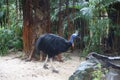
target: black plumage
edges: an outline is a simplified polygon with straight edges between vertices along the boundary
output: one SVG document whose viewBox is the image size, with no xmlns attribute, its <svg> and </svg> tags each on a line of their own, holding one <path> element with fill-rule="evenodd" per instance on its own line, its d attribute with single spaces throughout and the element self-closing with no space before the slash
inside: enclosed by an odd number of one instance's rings
<svg viewBox="0 0 120 80">
<path fill-rule="evenodd" d="M 35 50 L 34 54 L 40 54 L 40 50 L 41 51 L 45 54 L 49 56 L 47 57 L 50 58 L 54 57 L 59 54 L 68 50 L 73 44 L 74 39 L 77 37 L 77 33 L 73 33 L 75 34 L 72 34 L 69 41 L 57 35 L 53 34 L 45 34 L 39 37 L 37 41 L 36 42 L 35 46 Z M 46 67 L 46 63 L 47 61 L 46 59 L 44 66 L 45 67 Z"/>
<path fill-rule="evenodd" d="M 40 51 L 41 51 L 48 55 L 49 58 L 53 57 L 59 54 L 60 53 L 64 52 L 68 50 L 68 48 L 72 46 L 72 43 L 69 41 L 68 41 L 65 39 L 59 36 L 52 34 L 47 34 L 43 35 L 40 37 L 38 39 L 35 46 L 36 52 L 38 55 Z"/>
</svg>

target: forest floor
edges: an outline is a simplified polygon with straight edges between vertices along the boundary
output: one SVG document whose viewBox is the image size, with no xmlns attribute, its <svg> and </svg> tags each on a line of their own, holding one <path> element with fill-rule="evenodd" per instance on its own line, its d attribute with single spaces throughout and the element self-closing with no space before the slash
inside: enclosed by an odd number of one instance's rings
<svg viewBox="0 0 120 80">
<path fill-rule="evenodd" d="M 51 68 L 47 69 L 43 69 L 43 63 L 45 62 L 33 61 L 33 60 L 29 62 L 25 62 L 27 61 L 21 59 L 17 57 L 24 53 L 20 52 L 14 53 L 12 53 L 8 55 L 0 57 L 0 80 L 68 80 L 69 78 L 77 68 L 80 64 L 80 62 L 83 60 L 80 60 L 79 55 L 80 52 L 78 51 L 73 51 L 75 52 L 71 53 L 66 52 L 65 54 L 68 53 L 70 58 L 65 58 L 64 62 L 62 62 L 54 61 L 53 64 L 55 64 L 56 67 L 59 71 L 59 73 L 53 73 L 51 70 Z M 50 62 L 48 62 L 48 65 L 50 65 Z"/>
</svg>

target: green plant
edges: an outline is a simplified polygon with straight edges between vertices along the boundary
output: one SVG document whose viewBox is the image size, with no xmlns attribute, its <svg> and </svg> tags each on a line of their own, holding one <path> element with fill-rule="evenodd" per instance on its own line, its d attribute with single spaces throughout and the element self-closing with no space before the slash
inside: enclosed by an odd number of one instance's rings
<svg viewBox="0 0 120 80">
<path fill-rule="evenodd" d="M 81 9 L 86 6 L 88 6 L 88 4 L 86 2 L 77 0 L 73 1 L 74 0 L 69 0 L 69 5 L 67 5 L 68 7 L 68 13 L 66 13 L 66 0 L 62 1 L 61 2 L 62 2 L 60 6 L 60 1 L 61 0 L 55 1 L 57 0 L 50 0 L 50 6 L 51 4 L 50 10 L 51 8 L 50 12 L 51 10 L 50 15 L 52 26 L 52 30 L 56 30 L 57 32 L 57 29 L 59 25 L 57 25 L 59 22 L 59 15 L 61 12 L 62 24 L 60 27 L 62 27 L 62 31 L 64 32 L 62 32 L 66 38 L 68 35 L 68 25 L 69 27 L 68 22 L 68 16 L 71 24 L 72 23 L 74 26 L 75 24 L 75 20 L 81 17 L 81 13 L 80 9 Z M 73 14 L 73 10 L 72 12 L 73 8 L 75 10 L 74 12 L 74 16 Z M 55 31 L 52 32 L 56 33 Z M 81 26 L 76 26 L 79 27 Z M 75 25 L 74 27 L 76 27 Z"/>
<path fill-rule="evenodd" d="M 6 16 L 4 18 L 2 15 L 2 21 L 5 19 L 3 18 L 8 19 L 3 23 L 6 25 L 0 25 L 0 55 L 4 55 L 7 54 L 9 49 L 20 50 L 22 49 L 22 17 L 21 19 L 19 15 L 18 17 L 18 13 L 20 16 L 20 12 L 17 3 L 16 5 L 14 0 L 9 0 L 7 4 L 7 0 L 5 3 L 4 0 L 2 0 L 0 3 L 1 4 L 0 7 L 0 12 L 5 12 L 2 14 Z M 1 13 L 0 15 L 1 16 Z M 1 18 L 0 19 L 1 21 Z"/>
<path fill-rule="evenodd" d="M 10 44 L 9 43 L 9 39 L 10 41 L 13 35 L 12 34 L 13 32 L 9 30 L 4 28 L 0 28 L 0 40 L 1 38 L 0 43 L 0 52 L 1 54 L 0 55 L 2 55 L 6 54 L 8 50 L 8 46 L 12 45 Z"/>
<path fill-rule="evenodd" d="M 21 27 L 17 27 L 17 29 L 16 29 L 16 27 L 12 27 L 10 29 L 7 29 L 8 28 L 2 27 L 2 28 L 0 28 L 0 55 L 4 55 L 7 54 L 9 49 L 12 49 L 12 48 L 16 50 L 21 50 L 22 49 L 22 39 L 21 39 L 22 34 L 21 34 L 22 33 L 22 28 Z M 17 29 L 18 29 L 18 30 Z M 17 31 L 16 30 L 17 30 Z"/>
<path fill-rule="evenodd" d="M 88 18 L 85 18 L 89 20 L 89 24 L 88 29 L 89 34 L 87 34 L 84 38 L 85 45 L 85 49 L 83 51 L 83 55 L 86 55 L 90 52 L 94 51 L 100 53 L 102 52 L 101 47 L 101 40 L 102 38 L 107 36 L 109 27 L 108 23 L 109 25 L 109 19 L 106 17 L 100 17 L 103 15 L 107 13 L 106 6 L 108 5 L 103 5 L 102 3 L 104 2 L 101 0 L 90 0 L 89 3 L 89 7 L 84 7 L 85 9 L 84 8 L 83 13 L 87 13 L 86 14 L 82 14 L 82 16 L 84 16 Z"/>
<path fill-rule="evenodd" d="M 91 80 L 101 80 L 102 79 L 102 75 L 103 75 L 102 69 L 100 64 L 97 65 L 98 69 L 92 72 L 92 75 L 93 79 Z"/>
</svg>

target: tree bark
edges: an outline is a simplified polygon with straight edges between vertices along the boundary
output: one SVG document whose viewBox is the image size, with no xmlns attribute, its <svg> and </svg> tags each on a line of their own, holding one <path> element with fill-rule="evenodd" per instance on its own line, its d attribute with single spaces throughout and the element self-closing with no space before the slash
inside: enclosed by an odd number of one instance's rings
<svg viewBox="0 0 120 80">
<path fill-rule="evenodd" d="M 68 5 L 69 7 L 69 0 L 66 0 L 66 14 L 67 18 L 68 30 L 68 39 L 70 39 L 70 28 L 71 28 L 69 15 L 68 13 L 69 13 Z"/>
<path fill-rule="evenodd" d="M 23 0 L 23 49 L 26 55 L 30 58 L 32 57 L 33 51 L 35 44 L 36 39 L 41 35 L 45 33 L 49 33 L 50 31 L 50 10 L 49 1 L 47 0 Z"/>
<path fill-rule="evenodd" d="M 32 42 L 32 26 L 33 22 L 32 13 L 32 9 L 31 4 L 32 6 L 32 0 L 23 0 L 23 48 L 27 56 L 29 56 L 31 50 Z"/>
<path fill-rule="evenodd" d="M 62 36 L 62 31 L 63 33 L 62 28 L 62 16 L 61 12 L 62 0 L 59 0 L 59 15 L 58 13 L 59 17 L 58 15 L 59 20 L 58 25 L 58 30 L 57 30 L 59 35 Z"/>
</svg>

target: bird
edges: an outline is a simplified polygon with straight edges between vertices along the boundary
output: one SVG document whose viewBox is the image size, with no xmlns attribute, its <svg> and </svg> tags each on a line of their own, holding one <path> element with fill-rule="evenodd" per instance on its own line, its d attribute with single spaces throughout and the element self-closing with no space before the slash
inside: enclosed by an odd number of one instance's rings
<svg viewBox="0 0 120 80">
<path fill-rule="evenodd" d="M 48 64 L 47 66 L 48 57 L 50 60 L 52 71 L 58 73 L 59 71 L 55 69 L 54 65 L 53 64 L 52 58 L 59 54 L 60 54 L 67 51 L 70 47 L 74 47 L 74 39 L 77 38 L 78 34 L 77 32 L 75 33 L 70 36 L 70 40 L 69 41 L 60 36 L 56 35 L 57 34 L 48 33 L 41 35 L 37 40 L 35 44 L 35 49 L 33 50 L 35 50 L 33 54 L 37 54 L 40 55 L 40 51 L 46 55 L 47 55 L 44 63 L 43 68 L 48 69 Z"/>
</svg>

